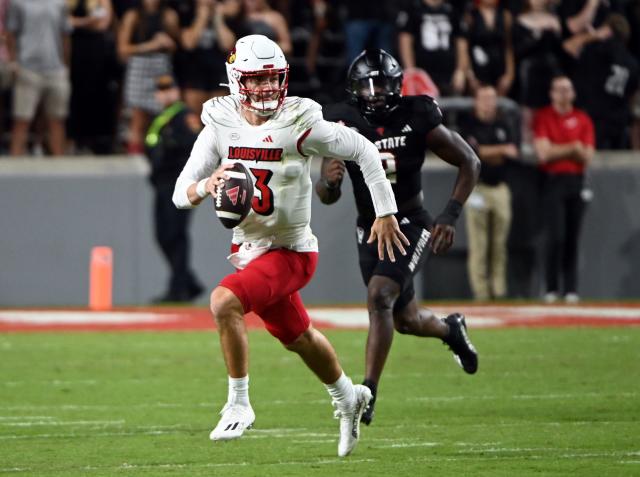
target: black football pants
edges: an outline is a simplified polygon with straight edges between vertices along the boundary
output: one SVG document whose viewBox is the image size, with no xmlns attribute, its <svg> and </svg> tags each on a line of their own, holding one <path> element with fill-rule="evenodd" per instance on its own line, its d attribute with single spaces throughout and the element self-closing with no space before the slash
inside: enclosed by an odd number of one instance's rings
<svg viewBox="0 0 640 477">
<path fill-rule="evenodd" d="M 583 187 L 583 176 L 572 174 L 558 174 L 556 175 L 548 175 L 545 179 L 543 206 L 543 222 L 547 231 L 546 252 L 546 292 L 576 293 L 577 289 L 577 268 L 579 235 L 585 208 L 585 204 L 581 194 Z M 560 287 L 560 277 L 562 279 L 563 291 Z"/>
<path fill-rule="evenodd" d="M 172 201 L 175 182 L 167 182 L 154 184 L 155 200 L 154 206 L 155 232 L 157 242 L 170 268 L 170 279 L 168 292 L 174 296 L 188 291 L 198 283 L 189 267 L 190 247 L 188 233 L 188 227 L 191 215 L 191 210 L 181 210 L 176 208 Z"/>
</svg>

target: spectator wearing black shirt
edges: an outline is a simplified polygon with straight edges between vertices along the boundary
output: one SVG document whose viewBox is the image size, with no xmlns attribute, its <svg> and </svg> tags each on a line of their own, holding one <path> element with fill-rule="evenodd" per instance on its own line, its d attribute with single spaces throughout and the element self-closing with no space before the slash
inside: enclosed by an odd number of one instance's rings
<svg viewBox="0 0 640 477">
<path fill-rule="evenodd" d="M 365 48 L 378 48 L 390 52 L 395 52 L 393 37 L 394 31 L 393 22 L 396 16 L 395 2 L 391 0 L 377 0 L 375 4 L 368 0 L 348 0 L 344 2 L 346 9 L 345 33 L 346 53 L 346 61 L 349 65 Z"/>
<path fill-rule="evenodd" d="M 495 87 L 499 95 L 506 95 L 509 91 L 515 75 L 515 65 L 512 44 L 512 17 L 510 13 L 499 6 L 497 0 L 479 0 L 476 5 L 464 14 L 462 24 L 462 36 L 459 45 L 459 53 L 458 69 L 463 72 L 472 91 L 476 90 L 481 84 L 489 84 Z"/>
<path fill-rule="evenodd" d="M 630 29 L 627 21 L 621 14 L 610 14 L 602 28 L 607 32 L 584 46 L 578 59 L 574 77 L 580 106 L 587 111 L 594 123 L 596 134 L 596 149 L 624 149 L 629 147 L 629 127 L 631 120 L 631 99 L 638 89 L 639 65 L 626 46 L 630 35 Z"/>
<path fill-rule="evenodd" d="M 491 86 L 480 86 L 475 93 L 474 113 L 461 122 L 461 131 L 463 136 L 476 151 L 482 163 L 479 181 L 467 202 L 466 213 L 466 222 L 469 246 L 469 251 L 467 263 L 471 286 L 475 299 L 485 300 L 505 297 L 507 292 L 506 280 L 507 260 L 507 240 L 511 223 L 511 194 L 506 181 L 507 161 L 518 159 L 519 154 L 514 135 L 507 123 L 498 116 L 496 89 Z"/>
<path fill-rule="evenodd" d="M 156 240 L 170 268 L 170 277 L 167 291 L 155 301 L 160 302 L 175 302 L 190 301 L 204 290 L 189 267 L 189 248 L 188 226 L 192 211 L 176 209 L 172 201 L 172 197 L 176 180 L 185 164 L 194 143 L 201 128 L 199 118 L 180 99 L 180 90 L 170 75 L 164 75 L 156 80 L 156 98 L 163 110 L 152 122 L 145 138 L 145 151 L 151 165 L 151 174 L 150 179 L 154 189 L 154 219 Z"/>
<path fill-rule="evenodd" d="M 175 3 L 175 8 L 179 16 L 181 29 L 180 36 L 181 47 L 176 56 L 176 70 L 179 82 L 183 90 L 183 97 L 188 107 L 197 114 L 201 113 L 203 103 L 211 97 L 224 95 L 229 92 L 219 84 L 227 81 L 225 62 L 227 54 L 234 46 L 236 39 L 236 35 L 227 24 L 225 20 L 225 2 L 221 0 L 182 0 Z"/>
<path fill-rule="evenodd" d="M 176 12 L 167 6 L 165 0 L 141 0 L 139 6 L 127 10 L 124 15 L 118 33 L 118 53 L 121 59 L 126 62 L 124 101 L 131 110 L 128 153 L 139 153 L 143 152 L 144 133 L 152 115 L 159 111 L 154 95 L 154 80 L 158 77 L 172 72 L 172 54 L 176 49 L 179 36 L 179 21 Z"/>
<path fill-rule="evenodd" d="M 565 38 L 575 35 L 587 32 L 602 25 L 610 11 L 609 0 L 563 0 L 558 3 L 557 12 L 561 19 Z"/>
<path fill-rule="evenodd" d="M 111 154 L 116 119 L 115 100 L 110 81 L 115 78 L 117 71 L 115 44 L 110 28 L 113 20 L 113 10 L 110 0 L 69 0 L 68 4 L 70 11 L 70 20 L 73 30 L 71 37 L 71 75 L 72 91 L 70 105 L 70 114 L 68 122 L 70 138 L 74 141 L 77 151 L 87 148 L 94 153 Z"/>
<path fill-rule="evenodd" d="M 636 59 L 640 61 L 640 0 L 631 0 L 625 5 L 624 14 L 629 22 L 631 30 L 631 35 L 629 43 L 629 50 Z M 632 111 L 632 121 L 630 135 L 630 139 L 631 147 L 635 150 L 640 149 L 640 94 L 636 94 L 633 100 Z"/>
<path fill-rule="evenodd" d="M 456 45 L 459 35 L 459 14 L 450 3 L 442 0 L 421 0 L 412 4 L 406 9 L 398 13 L 397 24 L 400 30 L 398 38 L 399 44 L 399 55 L 405 71 L 415 68 L 419 68 L 426 71 L 439 89 L 441 95 L 447 96 L 460 91 L 464 85 L 464 78 L 456 83 L 453 78 L 457 60 Z"/>
<path fill-rule="evenodd" d="M 273 9 L 266 0 L 243 0 L 243 4 L 249 31 L 250 34 L 260 34 L 266 36 L 277 43 L 280 47 L 285 55 L 291 54 L 293 48 L 289 28 L 284 16 L 279 12 Z"/>
<path fill-rule="evenodd" d="M 518 15 L 514 24 L 513 35 L 514 55 L 516 59 L 516 89 L 518 101 L 521 105 L 523 141 L 527 143 L 531 142 L 531 127 L 532 111 L 548 104 L 548 94 L 551 78 L 558 74 L 562 71 L 562 29 L 559 17 L 551 11 L 551 0 L 527 0 L 524 12 Z"/>
</svg>

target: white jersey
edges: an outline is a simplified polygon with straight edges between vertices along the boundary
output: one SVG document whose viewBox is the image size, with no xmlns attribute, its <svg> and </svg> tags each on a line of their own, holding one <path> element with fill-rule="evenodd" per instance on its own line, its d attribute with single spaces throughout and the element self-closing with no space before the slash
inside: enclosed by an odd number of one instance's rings
<svg viewBox="0 0 640 477">
<path fill-rule="evenodd" d="M 193 207 L 187 196 L 189 186 L 211 175 L 220 164 L 240 162 L 250 171 L 254 184 L 254 195 L 252 209 L 240 225 L 234 228 L 233 244 L 270 242 L 272 248 L 283 247 L 298 251 L 317 251 L 317 242 L 310 228 L 312 185 L 310 174 L 310 159 L 313 154 L 357 161 L 360 165 L 373 197 L 378 217 L 397 212 L 394 196 L 381 164 L 377 148 L 362 136 L 343 126 L 325 121 L 322 117 L 320 105 L 309 99 L 288 96 L 278 111 L 265 123 L 257 126 L 249 124 L 243 117 L 239 100 L 234 95 L 210 99 L 204 106 L 202 120 L 205 125 L 192 149 L 191 155 L 177 181 L 173 198 L 174 203 L 181 208 Z"/>
</svg>

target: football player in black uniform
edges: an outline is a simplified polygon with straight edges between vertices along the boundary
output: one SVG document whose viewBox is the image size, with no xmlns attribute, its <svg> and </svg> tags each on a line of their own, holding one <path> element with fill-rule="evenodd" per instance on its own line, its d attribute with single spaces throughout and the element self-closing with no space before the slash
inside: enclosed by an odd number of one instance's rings
<svg viewBox="0 0 640 477">
<path fill-rule="evenodd" d="M 375 215 L 369 192 L 358 167 L 330 158 L 324 158 L 321 177 L 314 188 L 323 203 L 330 204 L 340 199 L 342 179 L 346 170 L 351 178 L 358 212 L 357 229 L 359 261 L 362 275 L 368 291 L 369 330 L 366 347 L 365 384 L 372 390 L 374 398 L 361 420 L 368 425 L 373 417 L 373 408 L 379 380 L 392 342 L 394 329 L 401 333 L 424 337 L 438 337 L 450 347 L 459 363 L 468 374 L 476 373 L 478 363 L 477 354 L 467 335 L 464 315 L 456 313 L 440 320 L 431 311 L 418 308 L 412 279 L 424 263 L 428 248 L 435 254 L 444 253 L 453 243 L 456 221 L 467 198 L 476 184 L 480 168 L 480 161 L 472 149 L 458 134 L 447 129 L 442 123 L 442 114 L 435 100 L 428 96 L 400 96 L 403 71 L 394 57 L 382 50 L 376 49 L 363 51 L 350 66 L 348 74 L 350 101 L 324 108 L 324 117 L 328 120 L 342 123 L 355 129 L 376 144 L 394 191 L 399 211 L 396 216 L 402 231 L 411 243 L 405 256 L 396 256 L 395 262 L 384 260 L 371 236 L 368 240 L 364 233 L 374 221 Z M 433 220 L 423 206 L 421 171 L 427 149 L 459 169 L 452 195 L 443 212 Z"/>
</svg>

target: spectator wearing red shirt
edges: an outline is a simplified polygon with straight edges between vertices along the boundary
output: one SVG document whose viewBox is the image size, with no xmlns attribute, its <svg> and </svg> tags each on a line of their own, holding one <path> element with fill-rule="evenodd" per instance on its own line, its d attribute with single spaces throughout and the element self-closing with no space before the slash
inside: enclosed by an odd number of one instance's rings
<svg viewBox="0 0 640 477">
<path fill-rule="evenodd" d="M 561 277 L 565 301 L 574 303 L 579 300 L 577 293 L 577 267 L 579 232 L 585 208 L 583 194 L 584 172 L 594 153 L 595 138 L 593 122 L 586 113 L 573 107 L 575 92 L 571 80 L 566 76 L 558 76 L 552 79 L 550 91 L 551 105 L 539 110 L 534 117 L 534 147 L 541 168 L 545 175 L 543 202 L 547 232 L 546 269 L 546 287 L 545 302 L 556 302 L 561 291 L 559 278 Z"/>
</svg>

